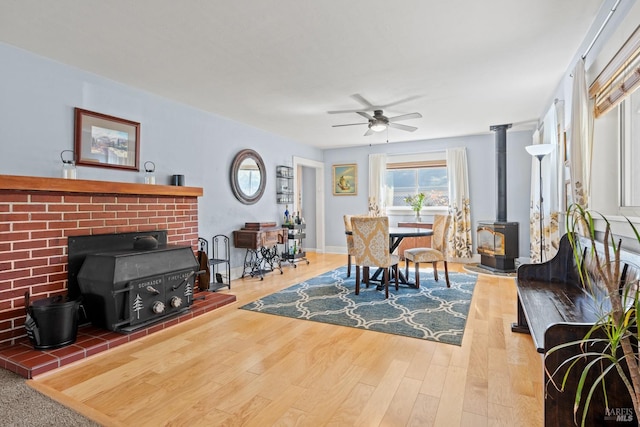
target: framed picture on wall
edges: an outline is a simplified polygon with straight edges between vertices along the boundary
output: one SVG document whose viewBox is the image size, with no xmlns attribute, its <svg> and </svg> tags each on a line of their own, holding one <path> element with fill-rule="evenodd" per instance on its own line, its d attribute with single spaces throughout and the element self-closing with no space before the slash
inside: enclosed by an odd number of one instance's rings
<svg viewBox="0 0 640 427">
<path fill-rule="evenodd" d="M 75 108 L 75 160 L 77 165 L 117 168 L 139 171 L 140 127 L 139 123 L 91 111 Z"/>
<path fill-rule="evenodd" d="M 338 165 L 333 165 L 332 183 L 333 191 L 333 195 L 357 195 L 357 164 L 340 164 Z"/>
</svg>

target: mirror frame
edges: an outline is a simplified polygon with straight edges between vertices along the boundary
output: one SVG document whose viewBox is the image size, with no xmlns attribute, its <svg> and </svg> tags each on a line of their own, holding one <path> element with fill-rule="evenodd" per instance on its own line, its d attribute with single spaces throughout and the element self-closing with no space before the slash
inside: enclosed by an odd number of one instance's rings
<svg viewBox="0 0 640 427">
<path fill-rule="evenodd" d="M 266 174 L 266 169 L 262 158 L 256 151 L 249 149 L 243 149 L 235 155 L 230 171 L 230 179 L 232 191 L 235 197 L 242 203 L 247 205 L 254 204 L 260 200 L 265 190 L 267 177 Z M 238 173 L 241 163 L 247 159 L 254 160 L 258 167 L 261 177 L 260 186 L 254 195 L 249 196 L 243 192 L 239 185 L 238 179 Z"/>
</svg>

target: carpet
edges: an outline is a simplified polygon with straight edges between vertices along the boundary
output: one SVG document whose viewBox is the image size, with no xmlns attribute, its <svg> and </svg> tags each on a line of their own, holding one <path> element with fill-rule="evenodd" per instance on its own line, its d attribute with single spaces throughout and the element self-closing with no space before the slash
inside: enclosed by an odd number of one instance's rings
<svg viewBox="0 0 640 427">
<path fill-rule="evenodd" d="M 375 285 L 369 287 L 361 286 L 360 295 L 355 296 L 355 280 L 353 272 L 351 278 L 346 278 L 346 267 L 341 267 L 257 300 L 239 308 L 258 312 L 339 325 L 417 338 L 451 344 L 460 345 L 477 276 L 463 273 L 449 273 L 451 288 L 447 288 L 442 272 L 439 283 L 435 281 L 431 271 L 421 271 L 421 288 L 416 289 L 401 285 L 399 291 L 395 291 L 395 284 L 390 285 L 390 296 L 388 300 L 384 300 L 384 291 L 377 291 Z"/>
<path fill-rule="evenodd" d="M 27 427 L 42 426 L 98 426 L 100 425 L 71 410 L 26 385 L 25 379 L 7 370 L 0 368 L 0 411 L 1 417 L 0 425 L 5 426 L 18 427 L 23 426 Z"/>
</svg>

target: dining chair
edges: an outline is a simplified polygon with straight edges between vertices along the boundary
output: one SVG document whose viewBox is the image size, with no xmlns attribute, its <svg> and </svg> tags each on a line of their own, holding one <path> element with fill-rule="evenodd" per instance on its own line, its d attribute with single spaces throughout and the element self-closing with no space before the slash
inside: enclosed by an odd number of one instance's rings
<svg viewBox="0 0 640 427">
<path fill-rule="evenodd" d="M 448 237 L 448 232 L 451 216 L 449 215 L 434 215 L 433 228 L 433 234 L 431 240 L 432 248 L 426 248 L 422 247 L 410 249 L 404 251 L 405 263 L 405 276 L 408 277 L 409 263 L 414 261 L 415 267 L 415 277 L 416 287 L 419 288 L 419 267 L 420 263 L 430 262 L 433 266 L 434 276 L 435 281 L 438 281 L 437 263 L 441 261 L 444 263 L 445 275 L 447 287 L 450 287 L 446 254 L 446 248 Z"/>
<path fill-rule="evenodd" d="M 350 277 L 351 271 L 351 262 L 353 254 L 353 246 L 354 248 L 352 232 L 351 219 L 354 215 L 344 215 L 343 217 L 344 223 L 346 240 L 347 244 L 347 277 Z"/>
<path fill-rule="evenodd" d="M 359 217 L 351 217 L 354 249 L 353 252 L 356 271 L 356 287 L 355 294 L 359 296 L 360 286 L 360 267 L 363 267 L 364 273 L 367 277 L 369 267 L 372 266 L 383 268 L 383 283 L 385 287 L 385 300 L 389 295 L 389 268 L 393 267 L 395 275 L 395 280 L 396 290 L 398 290 L 398 270 L 399 256 L 389 253 L 389 222 L 388 217 Z"/>
</svg>

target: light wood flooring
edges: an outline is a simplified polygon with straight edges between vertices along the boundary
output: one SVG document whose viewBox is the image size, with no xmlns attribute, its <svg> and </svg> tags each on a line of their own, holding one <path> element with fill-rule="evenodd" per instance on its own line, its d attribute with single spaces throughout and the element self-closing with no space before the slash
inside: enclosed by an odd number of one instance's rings
<svg viewBox="0 0 640 427">
<path fill-rule="evenodd" d="M 268 273 L 263 281 L 253 278 L 233 281 L 231 292 L 237 295 L 238 302 L 107 352 L 28 381 L 32 387 L 104 425 L 149 426 L 173 425 L 234 426 L 406 426 L 541 426 L 543 393 L 541 360 L 528 335 L 511 333 L 510 326 L 516 315 L 516 296 L 514 279 L 479 274 L 462 344 L 458 346 L 241 310 L 237 307 L 346 263 L 345 255 L 309 254 L 311 265 L 285 266 L 282 276 L 278 272 Z M 451 271 L 462 271 L 462 265 L 450 264 Z"/>
</svg>

